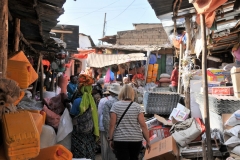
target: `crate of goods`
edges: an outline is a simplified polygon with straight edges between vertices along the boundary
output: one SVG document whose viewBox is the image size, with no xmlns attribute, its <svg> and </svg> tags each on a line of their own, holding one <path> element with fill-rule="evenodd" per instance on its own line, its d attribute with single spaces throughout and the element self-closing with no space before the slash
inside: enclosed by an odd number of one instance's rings
<svg viewBox="0 0 240 160">
<path fill-rule="evenodd" d="M 170 127 L 165 127 L 161 125 L 159 125 L 154 127 L 150 129 L 149 130 L 149 137 L 153 136 L 155 134 L 162 139 L 166 138 L 170 136 L 171 136 L 170 131 L 169 133 Z"/>
<path fill-rule="evenodd" d="M 153 82 L 152 81 L 152 78 L 147 78 L 146 82 L 149 83 Z"/>
<path fill-rule="evenodd" d="M 151 81 L 155 83 L 156 82 L 156 78 L 152 78 Z"/>
<path fill-rule="evenodd" d="M 148 67 L 148 72 L 152 72 L 153 70 L 153 64 L 149 64 Z"/>
<path fill-rule="evenodd" d="M 31 115 L 30 112 L 26 111 L 18 111 L 20 112 L 15 112 L 7 113 L 3 114 L 2 121 L 3 135 L 4 141 L 4 145 L 6 157 L 10 160 L 29 159 L 36 157 L 39 153 L 40 149 L 40 136 L 38 132 L 37 128 Z"/>
<path fill-rule="evenodd" d="M 158 70 L 158 64 L 154 64 L 153 67 L 153 71 L 157 72 Z"/>
<path fill-rule="evenodd" d="M 219 87 L 212 87 L 212 94 L 215 95 L 224 95 L 229 96 L 234 94 L 233 91 L 233 87 L 231 86 L 223 86 Z"/>
<path fill-rule="evenodd" d="M 45 159 L 54 160 L 72 160 L 72 156 L 73 156 L 71 152 L 66 148 L 63 146 L 59 144 L 57 145 L 56 145 L 49 147 L 41 149 L 39 155 L 37 157 L 32 159 L 33 160 L 47 160 Z"/>
<path fill-rule="evenodd" d="M 233 86 L 234 91 L 234 95 L 236 98 L 240 98 L 240 81 L 237 80 L 240 79 L 240 68 L 233 67 L 231 70 L 231 75 Z"/>
<path fill-rule="evenodd" d="M 152 78 L 157 78 L 158 71 L 157 73 L 157 71 L 153 71 L 152 74 Z"/>
<path fill-rule="evenodd" d="M 207 69 L 207 76 L 208 82 L 213 81 L 219 81 L 220 82 L 224 80 L 224 70 L 222 69 Z"/>
<path fill-rule="evenodd" d="M 148 71 L 147 79 L 148 78 L 152 78 L 152 72 Z"/>
</svg>

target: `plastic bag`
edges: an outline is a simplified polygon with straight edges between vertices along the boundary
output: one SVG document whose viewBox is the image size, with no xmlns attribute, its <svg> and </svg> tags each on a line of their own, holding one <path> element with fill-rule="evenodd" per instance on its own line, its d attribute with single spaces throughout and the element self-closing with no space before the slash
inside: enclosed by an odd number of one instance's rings
<svg viewBox="0 0 240 160">
<path fill-rule="evenodd" d="M 63 140 L 68 134 L 72 132 L 73 128 L 72 120 L 69 114 L 69 113 L 68 109 L 65 109 L 60 119 L 59 125 L 58 127 L 57 138 L 57 142 L 59 142 Z"/>
</svg>

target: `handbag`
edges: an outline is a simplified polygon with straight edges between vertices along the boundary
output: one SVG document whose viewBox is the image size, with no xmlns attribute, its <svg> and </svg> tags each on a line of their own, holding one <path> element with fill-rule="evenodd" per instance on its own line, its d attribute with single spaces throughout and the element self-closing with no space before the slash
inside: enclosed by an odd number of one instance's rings
<svg viewBox="0 0 240 160">
<path fill-rule="evenodd" d="M 128 106 L 120 118 L 115 128 L 116 129 L 120 123 L 122 119 L 130 107 L 133 102 L 133 100 Z"/>
<path fill-rule="evenodd" d="M 126 108 L 124 112 L 117 123 L 116 127 L 114 128 L 117 129 L 118 125 L 119 125 L 122 119 L 130 107 L 132 105 L 133 101 L 131 101 L 127 108 Z M 114 140 L 112 143 L 112 147 L 114 148 Z M 114 152 L 115 152 L 115 151 L 114 150 Z"/>
<path fill-rule="evenodd" d="M 93 122 L 92 115 L 91 107 L 90 107 L 81 115 L 79 115 L 73 118 L 72 123 L 73 123 L 73 127 L 75 128 L 77 133 L 91 133 L 93 130 L 93 124 L 94 126 Z"/>
</svg>

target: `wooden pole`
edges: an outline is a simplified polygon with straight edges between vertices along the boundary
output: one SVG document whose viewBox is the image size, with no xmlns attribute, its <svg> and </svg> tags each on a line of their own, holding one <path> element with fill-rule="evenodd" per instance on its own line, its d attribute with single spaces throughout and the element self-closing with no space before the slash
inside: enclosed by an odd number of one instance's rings
<svg viewBox="0 0 240 160">
<path fill-rule="evenodd" d="M 40 52 L 41 57 L 40 55 L 41 58 L 39 58 L 40 60 L 41 67 L 40 65 L 41 69 L 40 67 L 41 71 L 40 84 L 40 100 L 43 100 L 43 84 L 44 86 L 43 82 L 44 84 L 43 80 L 44 82 L 43 77 L 44 72 L 42 60 L 42 55 Z"/>
<path fill-rule="evenodd" d="M 14 33 L 14 50 L 15 52 L 19 50 L 19 46 L 20 36 L 21 32 L 20 34 L 20 19 L 16 18 L 15 18 Z"/>
<path fill-rule="evenodd" d="M 103 31 L 103 37 L 102 35 L 103 39 L 105 35 L 105 31 L 106 19 L 106 12 L 104 18 Z M 103 46 L 103 42 L 102 40 L 102 44 Z"/>
<path fill-rule="evenodd" d="M 183 55 L 183 46 L 181 42 L 180 45 L 180 49 L 179 62 L 179 67 L 178 80 L 178 91 L 177 91 L 180 95 L 181 93 L 181 87 L 182 89 L 181 84 L 181 72 L 180 74 L 181 66 L 181 62 Z"/>
<path fill-rule="evenodd" d="M 185 17 L 186 32 L 187 33 L 186 36 L 187 36 L 186 49 L 187 53 L 191 48 L 191 37 L 190 22 L 190 17 Z"/>
<path fill-rule="evenodd" d="M 202 140 L 202 154 L 203 160 L 207 160 L 206 151 L 206 145 L 205 140 Z"/>
<path fill-rule="evenodd" d="M 34 84 L 32 95 L 32 99 L 34 99 L 36 94 L 36 90 L 38 81 L 37 79 Z M 38 60 L 37 70 L 36 70 L 38 75 L 39 75 L 39 71 L 41 63 L 42 55 L 43 54 L 40 54 Z M 41 81 L 41 76 L 39 77 L 40 79 Z"/>
<path fill-rule="evenodd" d="M 0 40 L 0 78 L 6 78 L 7 67 L 7 63 L 8 47 L 8 0 L 1 0 L 0 7 Z"/>
<path fill-rule="evenodd" d="M 204 14 L 200 14 L 201 31 L 202 45 L 202 80 L 203 80 L 202 84 L 203 88 L 204 102 L 204 115 L 203 117 L 205 122 L 206 130 L 207 149 L 207 154 L 208 160 L 212 160 L 213 158 L 212 146 L 211 141 L 210 123 L 209 116 L 209 108 L 208 93 L 207 76 L 207 63 L 206 65 L 207 59 L 207 52 L 206 35 L 205 17 L 205 15 Z"/>
</svg>

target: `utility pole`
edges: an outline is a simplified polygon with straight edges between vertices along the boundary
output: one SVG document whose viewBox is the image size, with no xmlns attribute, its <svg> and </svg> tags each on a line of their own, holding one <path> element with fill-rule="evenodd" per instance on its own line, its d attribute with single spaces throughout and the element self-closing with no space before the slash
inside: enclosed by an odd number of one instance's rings
<svg viewBox="0 0 240 160">
<path fill-rule="evenodd" d="M 103 30 L 103 34 L 102 39 L 105 35 L 105 31 L 106 19 L 106 12 L 104 18 Z M 103 42 L 102 40 L 102 44 L 103 46 Z"/>
</svg>

